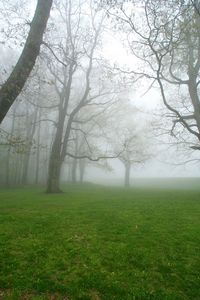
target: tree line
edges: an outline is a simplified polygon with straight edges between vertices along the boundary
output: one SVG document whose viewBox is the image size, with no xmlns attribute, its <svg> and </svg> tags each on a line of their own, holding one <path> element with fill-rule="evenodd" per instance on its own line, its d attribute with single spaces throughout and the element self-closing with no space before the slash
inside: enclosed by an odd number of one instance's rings
<svg viewBox="0 0 200 300">
<path fill-rule="evenodd" d="M 144 79 L 149 82 L 149 88 L 159 88 L 162 101 L 172 125 L 167 131 L 173 137 L 175 142 L 188 147 L 193 152 L 199 151 L 200 131 L 199 72 L 200 66 L 200 18 L 198 1 L 165 1 L 165 5 L 160 1 L 115 1 L 97 2 L 63 1 L 45 1 L 39 0 L 21 56 L 8 77 L 4 79 L 0 91 L 0 111 L 2 124 L 1 135 L 1 150 L 6 172 L 6 184 L 13 182 L 28 183 L 30 170 L 35 172 L 35 183 L 47 181 L 47 192 L 60 192 L 60 179 L 66 163 L 70 179 L 76 181 L 77 172 L 82 182 L 87 162 L 95 162 L 99 167 L 110 168 L 108 162 L 109 158 L 118 158 L 125 165 L 125 185 L 129 185 L 131 163 L 143 163 L 153 155 L 146 150 L 147 132 L 151 132 L 150 125 L 137 119 L 138 110 L 125 100 L 131 82 L 132 86 Z M 128 66 L 123 67 L 114 65 L 107 61 L 102 52 L 103 36 L 108 25 L 127 37 L 125 43 L 130 56 L 134 56 L 139 63 L 133 68 Z M 52 15 L 49 20 L 49 26 L 45 28 L 52 8 Z M 18 159 L 12 159 L 15 155 Z M 15 173 L 11 174 L 11 168 Z"/>
</svg>

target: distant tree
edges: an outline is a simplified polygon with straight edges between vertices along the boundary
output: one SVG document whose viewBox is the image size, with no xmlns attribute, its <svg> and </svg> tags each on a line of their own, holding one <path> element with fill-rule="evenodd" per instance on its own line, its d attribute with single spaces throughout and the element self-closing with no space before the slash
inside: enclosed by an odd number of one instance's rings
<svg viewBox="0 0 200 300">
<path fill-rule="evenodd" d="M 119 155 L 119 159 L 123 164 L 125 169 L 124 184 L 125 187 L 129 187 L 130 185 L 131 166 L 133 165 L 145 163 L 150 157 L 150 155 L 147 150 L 146 150 L 144 141 L 142 141 L 141 136 L 138 134 L 133 134 L 131 129 L 129 129 L 124 135 L 123 140 L 124 138 L 124 150 L 120 156 Z"/>
<path fill-rule="evenodd" d="M 49 121 L 47 115 L 51 114 L 50 103 L 45 106 L 46 101 L 45 97 L 48 97 L 48 102 L 50 102 L 50 92 L 48 92 L 49 84 L 46 84 L 40 77 L 39 73 L 36 72 L 28 82 L 22 92 L 9 111 L 5 120 L 1 127 L 0 155 L 3 156 L 7 153 L 6 157 L 0 168 L 4 170 L 6 182 L 7 185 L 11 185 L 15 183 L 14 169 L 18 177 L 17 181 L 20 184 L 25 184 L 33 182 L 39 183 L 39 177 L 44 181 L 45 171 L 47 163 L 45 156 L 51 142 L 51 135 L 48 135 Z"/>
<path fill-rule="evenodd" d="M 118 158 L 123 165 L 125 170 L 124 175 L 124 186 L 129 187 L 130 185 L 131 167 L 137 165 L 143 164 L 153 156 L 153 150 L 151 150 L 151 145 L 150 138 L 151 140 L 152 129 L 151 125 L 149 121 L 145 120 L 140 111 L 129 101 L 121 100 L 113 109 L 112 114 L 106 125 L 107 129 L 107 139 L 111 147 L 115 153 L 119 153 L 119 149 L 123 149 Z"/>
</svg>

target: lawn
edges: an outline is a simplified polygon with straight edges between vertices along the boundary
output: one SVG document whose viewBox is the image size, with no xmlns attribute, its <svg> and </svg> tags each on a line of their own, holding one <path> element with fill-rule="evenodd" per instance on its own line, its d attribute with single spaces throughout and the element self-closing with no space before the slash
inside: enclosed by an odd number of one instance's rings
<svg viewBox="0 0 200 300">
<path fill-rule="evenodd" d="M 190 190 L 186 191 L 132 188 L 128 189 L 87 185 L 83 186 L 67 186 L 65 193 L 56 195 L 47 195 L 40 189 L 29 188 L 4 190 L 0 190 L 0 299 L 53 299 L 130 300 L 135 300 L 200 299 L 200 190 Z"/>
</svg>

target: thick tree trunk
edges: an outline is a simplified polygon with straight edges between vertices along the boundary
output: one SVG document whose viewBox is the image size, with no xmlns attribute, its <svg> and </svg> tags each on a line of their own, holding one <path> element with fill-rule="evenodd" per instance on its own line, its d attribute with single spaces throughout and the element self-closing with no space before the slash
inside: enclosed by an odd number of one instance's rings
<svg viewBox="0 0 200 300">
<path fill-rule="evenodd" d="M 130 185 L 130 176 L 131 164 L 130 163 L 126 163 L 125 166 L 125 176 L 124 185 L 125 187 L 129 187 Z"/>
<path fill-rule="evenodd" d="M 2 86 L 0 90 L 0 123 L 1 123 L 13 103 L 22 90 L 35 64 L 36 59 L 39 54 L 40 48 L 42 41 L 43 36 L 49 16 L 52 4 L 52 0 L 38 0 L 37 6 L 35 12 L 33 19 L 31 23 L 30 29 L 24 48 L 18 61 L 12 72 L 9 77 L 6 81 Z"/>
<path fill-rule="evenodd" d="M 51 157 L 50 160 L 49 165 L 49 169 L 47 185 L 47 193 L 60 193 L 62 192 L 60 188 L 60 178 L 61 168 L 62 164 L 58 157 Z"/>
</svg>

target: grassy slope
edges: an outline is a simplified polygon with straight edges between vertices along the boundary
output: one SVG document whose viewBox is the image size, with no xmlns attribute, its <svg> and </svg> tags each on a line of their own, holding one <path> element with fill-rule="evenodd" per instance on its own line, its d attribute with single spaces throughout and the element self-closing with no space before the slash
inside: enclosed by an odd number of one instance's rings
<svg viewBox="0 0 200 300">
<path fill-rule="evenodd" d="M 121 300 L 138 299 L 189 299 L 194 300 L 200 299 L 200 191 L 173 191 L 112 188 L 104 188 L 96 186 L 68 187 L 66 194 L 54 195 L 43 194 L 41 190 L 21 189 L 0 192 L 0 299 L 91 299 L 95 300 L 104 299 L 110 300 L 115 299 Z"/>
</svg>

